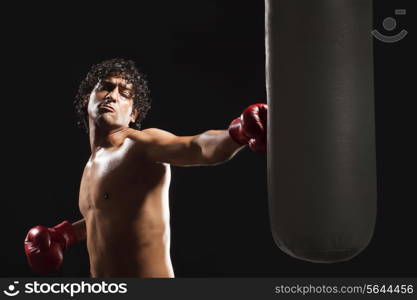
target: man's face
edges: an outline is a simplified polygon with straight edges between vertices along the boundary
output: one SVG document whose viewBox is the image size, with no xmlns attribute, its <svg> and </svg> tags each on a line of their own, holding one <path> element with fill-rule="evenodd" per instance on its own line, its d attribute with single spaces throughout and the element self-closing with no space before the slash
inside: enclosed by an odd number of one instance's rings
<svg viewBox="0 0 417 300">
<path fill-rule="evenodd" d="M 122 78 L 117 76 L 110 76 L 99 81 L 91 93 L 88 102 L 88 113 L 89 117 L 97 126 L 104 125 L 108 126 L 111 128 L 124 127 L 128 127 L 130 122 L 134 122 L 138 113 L 137 109 L 133 109 L 133 85 Z"/>
</svg>

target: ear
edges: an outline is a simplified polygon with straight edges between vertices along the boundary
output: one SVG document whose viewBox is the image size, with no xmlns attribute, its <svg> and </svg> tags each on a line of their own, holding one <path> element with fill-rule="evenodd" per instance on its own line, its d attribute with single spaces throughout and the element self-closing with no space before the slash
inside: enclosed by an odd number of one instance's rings
<svg viewBox="0 0 417 300">
<path fill-rule="evenodd" d="M 130 122 L 133 123 L 135 122 L 139 114 L 139 109 L 135 108 L 133 108 L 132 111 L 130 118 Z"/>
</svg>

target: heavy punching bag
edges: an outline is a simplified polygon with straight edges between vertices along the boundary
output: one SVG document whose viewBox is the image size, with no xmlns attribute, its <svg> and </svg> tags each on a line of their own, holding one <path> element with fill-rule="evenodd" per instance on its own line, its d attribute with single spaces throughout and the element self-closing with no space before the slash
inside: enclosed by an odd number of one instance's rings
<svg viewBox="0 0 417 300">
<path fill-rule="evenodd" d="M 376 214 L 376 167 L 374 113 L 372 35 L 372 0 L 266 0 L 266 80 L 268 103 L 268 194 L 271 226 L 274 239 L 280 249 L 292 256 L 305 261 L 327 263 L 345 261 L 360 253 L 370 242 L 374 229 Z"/>
</svg>

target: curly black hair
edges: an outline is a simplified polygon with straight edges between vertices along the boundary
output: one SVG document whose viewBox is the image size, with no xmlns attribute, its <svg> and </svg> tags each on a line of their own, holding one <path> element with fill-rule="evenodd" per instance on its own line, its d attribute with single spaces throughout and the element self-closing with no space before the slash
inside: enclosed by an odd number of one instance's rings
<svg viewBox="0 0 417 300">
<path fill-rule="evenodd" d="M 148 86 L 148 82 L 145 74 L 140 71 L 132 60 L 128 60 L 121 58 L 115 58 L 100 62 L 92 67 L 80 85 L 77 92 L 74 103 L 75 108 L 78 118 L 77 125 L 84 128 L 88 132 L 88 114 L 87 109 L 88 101 L 88 97 L 98 82 L 100 80 L 110 76 L 119 76 L 126 80 L 129 83 L 133 84 L 133 108 L 139 109 L 139 114 L 134 123 L 129 124 L 130 128 L 140 129 L 142 120 L 144 119 L 151 106 L 150 90 Z"/>
</svg>

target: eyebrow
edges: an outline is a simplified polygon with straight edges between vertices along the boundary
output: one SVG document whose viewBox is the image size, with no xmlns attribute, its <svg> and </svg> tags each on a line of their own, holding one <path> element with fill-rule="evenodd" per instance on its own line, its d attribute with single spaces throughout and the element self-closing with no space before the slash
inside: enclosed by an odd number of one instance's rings
<svg viewBox="0 0 417 300">
<path fill-rule="evenodd" d="M 124 89 L 131 91 L 133 91 L 133 88 L 127 87 L 127 84 L 119 83 L 118 85 Z M 116 85 L 116 84 L 109 80 L 105 80 L 105 79 L 101 81 L 104 83 L 109 84 Z"/>
</svg>

